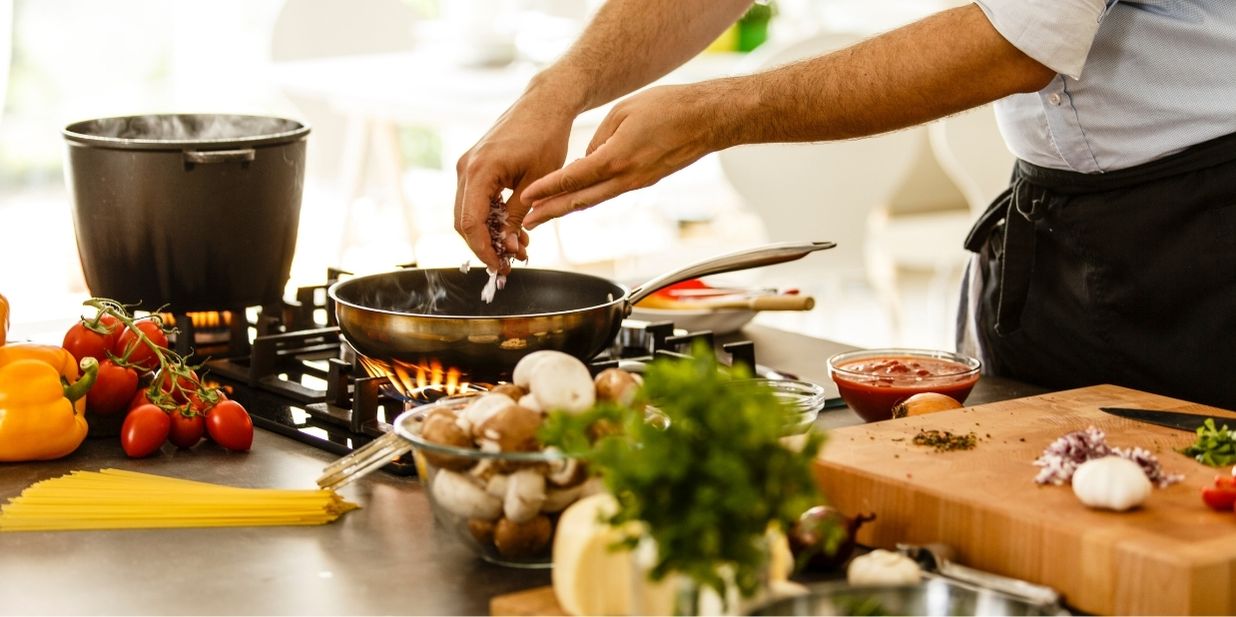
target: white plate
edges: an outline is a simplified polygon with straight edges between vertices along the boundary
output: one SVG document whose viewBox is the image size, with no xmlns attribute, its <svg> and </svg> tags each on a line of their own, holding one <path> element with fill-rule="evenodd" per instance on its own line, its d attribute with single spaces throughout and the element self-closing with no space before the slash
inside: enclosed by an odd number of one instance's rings
<svg viewBox="0 0 1236 617">
<path fill-rule="evenodd" d="M 635 306 L 629 318 L 650 322 L 672 321 L 675 327 L 693 332 L 709 330 L 718 335 L 726 334 L 737 331 L 754 318 L 756 311 L 745 309 L 686 310 L 668 309 L 654 309 Z"/>
</svg>

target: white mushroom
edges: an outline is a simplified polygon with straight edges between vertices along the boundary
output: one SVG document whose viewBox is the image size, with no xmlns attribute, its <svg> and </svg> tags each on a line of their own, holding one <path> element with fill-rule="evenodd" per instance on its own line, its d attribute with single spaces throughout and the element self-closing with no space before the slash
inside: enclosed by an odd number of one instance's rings
<svg viewBox="0 0 1236 617">
<path fill-rule="evenodd" d="M 470 519 L 493 520 L 501 517 L 503 506 L 500 499 L 489 494 L 466 474 L 440 469 L 435 476 L 432 489 L 434 499 L 446 510 L 458 516 Z"/>
<path fill-rule="evenodd" d="M 490 476 L 485 485 L 486 492 L 501 499 L 505 498 L 507 494 L 510 476 L 505 474 L 495 474 Z"/>
<path fill-rule="evenodd" d="M 514 523 L 521 524 L 529 521 L 537 516 L 546 497 L 544 476 L 532 469 L 525 468 L 517 471 L 509 476 L 505 498 L 503 504 L 503 511 L 507 519 Z"/>
<path fill-rule="evenodd" d="M 567 354 L 554 350 L 539 350 L 531 353 L 521 358 L 517 363 L 512 372 L 512 382 L 525 390 L 530 390 L 531 377 L 536 371 L 536 366 L 543 360 L 557 356 L 563 356 L 572 357 Z"/>
<path fill-rule="evenodd" d="M 483 423 L 491 417 L 504 409 L 516 405 L 510 397 L 500 394 L 487 393 L 477 397 L 459 413 L 459 423 L 461 428 L 476 437 L 477 435 L 475 428 Z"/>
<path fill-rule="evenodd" d="M 545 499 L 541 506 L 541 511 L 549 513 L 560 512 L 572 503 L 576 501 L 581 497 L 584 484 L 580 484 L 572 487 L 559 489 L 547 489 Z"/>
<path fill-rule="evenodd" d="M 539 413 L 544 413 L 544 410 L 541 408 L 540 403 L 535 396 L 530 393 L 520 398 L 518 404 L 523 407 Z"/>
<path fill-rule="evenodd" d="M 576 459 L 568 458 L 550 461 L 546 477 L 551 486 L 562 488 L 575 486 L 583 483 L 587 478 L 587 472 L 585 466 Z M 557 453 L 559 449 L 552 447 L 544 449 L 547 454 Z"/>
<path fill-rule="evenodd" d="M 585 363 L 564 353 L 552 356 L 547 356 L 535 365 L 530 381 L 529 389 L 539 402 L 541 408 L 547 411 L 561 410 L 573 413 L 579 413 L 592 407 L 596 399 L 596 394 L 592 377 Z"/>
</svg>

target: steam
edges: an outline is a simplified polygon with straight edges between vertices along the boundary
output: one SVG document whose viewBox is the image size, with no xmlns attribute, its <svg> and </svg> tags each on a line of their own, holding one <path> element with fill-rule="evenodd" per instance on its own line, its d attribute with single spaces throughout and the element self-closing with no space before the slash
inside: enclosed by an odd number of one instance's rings
<svg viewBox="0 0 1236 617">
<path fill-rule="evenodd" d="M 202 114 L 181 114 L 177 115 L 154 115 L 96 119 L 81 123 L 69 128 L 74 132 L 96 137 L 132 140 L 163 141 L 217 141 L 258 138 L 286 133 L 301 128 L 301 123 L 279 118 L 256 116 Z"/>
<path fill-rule="evenodd" d="M 377 285 L 367 288 L 358 300 L 361 305 L 378 309 L 414 314 L 430 315 L 451 313 L 441 308 L 448 298 L 465 298 L 465 291 L 462 286 L 463 277 L 450 277 L 433 270 L 422 270 L 424 278 L 414 277 L 389 277 L 384 285 Z"/>
</svg>

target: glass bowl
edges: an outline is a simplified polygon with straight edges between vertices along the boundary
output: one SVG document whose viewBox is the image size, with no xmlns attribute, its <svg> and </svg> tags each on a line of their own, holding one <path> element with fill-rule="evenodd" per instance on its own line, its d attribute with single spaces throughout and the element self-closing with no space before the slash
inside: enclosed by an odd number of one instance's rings
<svg viewBox="0 0 1236 617">
<path fill-rule="evenodd" d="M 826 402 L 825 388 L 821 385 L 805 381 L 784 379 L 753 378 L 741 381 L 768 387 L 777 399 L 790 407 L 794 412 L 794 416 L 784 430 L 787 435 L 806 433 L 813 425 Z"/>
<path fill-rule="evenodd" d="M 828 359 L 829 373 L 836 384 L 843 401 L 868 423 L 892 418 L 892 407 L 911 396 L 923 392 L 933 392 L 946 395 L 963 403 L 979 378 L 981 364 L 976 358 L 947 351 L 900 348 L 887 348 L 839 353 Z"/>
<path fill-rule="evenodd" d="M 395 421 L 393 430 L 412 443 L 418 473 L 436 520 L 454 536 L 484 560 L 500 565 L 525 568 L 551 568 L 551 545 L 560 512 L 585 494 L 587 474 L 582 463 L 553 450 L 529 452 L 503 452 L 467 447 L 457 447 L 427 440 L 422 434 L 427 418 L 439 410 L 459 412 L 469 405 L 473 396 L 446 398 L 403 413 Z M 515 484 L 528 490 L 514 491 Z"/>
</svg>

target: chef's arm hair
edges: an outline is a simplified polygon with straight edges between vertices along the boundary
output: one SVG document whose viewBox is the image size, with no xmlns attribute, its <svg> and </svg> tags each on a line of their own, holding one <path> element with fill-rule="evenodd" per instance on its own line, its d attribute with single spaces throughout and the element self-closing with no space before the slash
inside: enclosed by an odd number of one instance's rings
<svg viewBox="0 0 1236 617">
<path fill-rule="evenodd" d="M 752 0 L 609 0 L 599 9 L 582 34 L 561 58 L 534 77 L 528 88 L 552 93 L 576 113 L 597 107 L 651 83 L 698 54 L 740 17 L 752 5 Z"/>
<path fill-rule="evenodd" d="M 996 31 L 978 6 L 973 4 L 948 10 L 839 51 L 798 62 L 755 75 L 701 82 L 699 96 L 714 102 L 708 106 L 716 111 L 716 149 L 747 143 L 826 141 L 866 136 L 920 124 L 993 101 L 1015 93 L 1039 91 L 1050 83 L 1056 73 L 1018 50 Z"/>
</svg>

